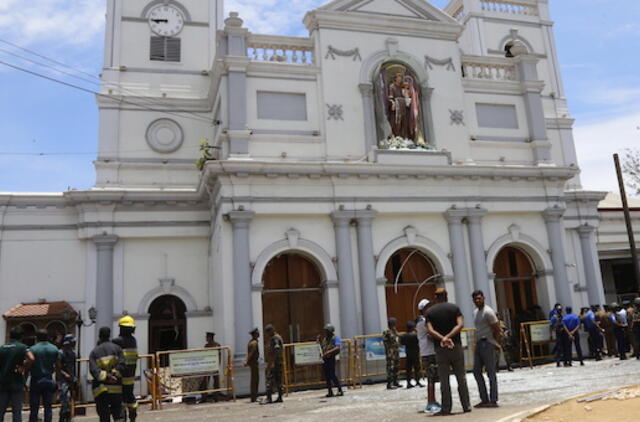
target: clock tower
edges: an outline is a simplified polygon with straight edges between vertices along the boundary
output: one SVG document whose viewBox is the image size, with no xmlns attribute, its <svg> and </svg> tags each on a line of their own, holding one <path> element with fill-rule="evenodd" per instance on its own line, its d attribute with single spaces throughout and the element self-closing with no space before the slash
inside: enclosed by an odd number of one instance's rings
<svg viewBox="0 0 640 422">
<path fill-rule="evenodd" d="M 108 188 L 133 187 L 193 187 L 197 181 L 197 173 L 186 163 L 193 163 L 197 154 L 197 143 L 211 132 L 212 110 L 208 95 L 211 80 L 210 73 L 216 53 L 216 34 L 223 24 L 223 0 L 108 0 L 104 58 L 102 95 L 97 98 L 100 111 L 100 131 L 99 154 L 95 164 L 97 173 L 96 186 Z"/>
</svg>

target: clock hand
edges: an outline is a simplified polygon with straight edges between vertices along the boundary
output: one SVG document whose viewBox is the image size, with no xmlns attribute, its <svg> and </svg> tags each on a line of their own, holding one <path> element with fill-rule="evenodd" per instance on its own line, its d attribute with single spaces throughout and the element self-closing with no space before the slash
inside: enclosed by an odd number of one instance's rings
<svg viewBox="0 0 640 422">
<path fill-rule="evenodd" d="M 150 21 L 157 23 L 168 23 L 168 19 L 153 19 Z"/>
</svg>

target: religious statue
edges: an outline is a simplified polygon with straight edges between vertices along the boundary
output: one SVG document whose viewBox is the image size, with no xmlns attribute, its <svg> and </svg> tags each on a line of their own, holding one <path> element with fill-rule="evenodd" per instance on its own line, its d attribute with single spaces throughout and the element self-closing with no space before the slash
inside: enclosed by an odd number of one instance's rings
<svg viewBox="0 0 640 422">
<path fill-rule="evenodd" d="M 389 88 L 389 100 L 387 116 L 390 124 L 393 136 L 416 142 L 416 132 L 415 117 L 413 111 L 413 105 L 414 98 L 411 87 L 409 83 L 401 73 L 394 76 L 394 81 Z"/>
<path fill-rule="evenodd" d="M 417 78 L 410 68 L 400 63 L 392 62 L 383 65 L 375 81 L 376 91 L 376 110 L 379 145 L 380 148 L 389 149 L 429 149 L 422 130 L 422 115 L 419 82 Z"/>
</svg>

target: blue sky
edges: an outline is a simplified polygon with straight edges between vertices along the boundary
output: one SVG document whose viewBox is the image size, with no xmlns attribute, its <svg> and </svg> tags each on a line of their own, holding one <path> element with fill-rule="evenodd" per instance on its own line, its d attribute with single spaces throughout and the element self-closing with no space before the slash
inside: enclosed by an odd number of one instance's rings
<svg viewBox="0 0 640 422">
<path fill-rule="evenodd" d="M 549 0 L 553 19 L 563 77 L 571 112 L 576 119 L 575 136 L 585 188 L 601 190 L 617 190 L 615 176 L 612 171 L 611 154 L 638 146 L 640 139 L 640 55 L 636 53 L 640 42 L 640 0 Z M 95 178 L 92 162 L 97 148 L 98 116 L 94 96 L 9 69 L 0 63 L 0 191 L 60 191 L 69 188 L 86 189 L 93 185 Z M 0 39 L 16 43 L 95 75 L 101 73 L 105 0 L 0 0 Z M 305 35 L 301 22 L 305 11 L 324 4 L 327 0 L 227 0 L 225 9 L 239 11 L 247 26 L 255 33 Z M 36 70 L 35 66 L 7 53 L 25 54 L 0 41 L 0 60 Z M 433 5 L 444 7 L 449 0 L 432 0 Z M 19 155 L 13 153 L 43 153 L 52 154 L 43 156 Z M 92 88 L 92 84 L 82 83 L 86 87 Z"/>
</svg>

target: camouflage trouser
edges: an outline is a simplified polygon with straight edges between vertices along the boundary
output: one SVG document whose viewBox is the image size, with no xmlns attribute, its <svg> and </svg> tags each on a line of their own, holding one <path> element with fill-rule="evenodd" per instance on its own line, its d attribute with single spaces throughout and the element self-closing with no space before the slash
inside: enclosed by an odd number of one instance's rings
<svg viewBox="0 0 640 422">
<path fill-rule="evenodd" d="M 398 378 L 399 368 L 400 364 L 399 353 L 397 352 L 393 353 L 393 352 L 386 355 L 386 363 L 387 383 L 396 383 Z"/>
<path fill-rule="evenodd" d="M 282 365 L 277 364 L 272 368 L 266 368 L 266 391 L 268 396 L 276 392 L 281 396 L 283 392 L 282 381 Z"/>
</svg>

